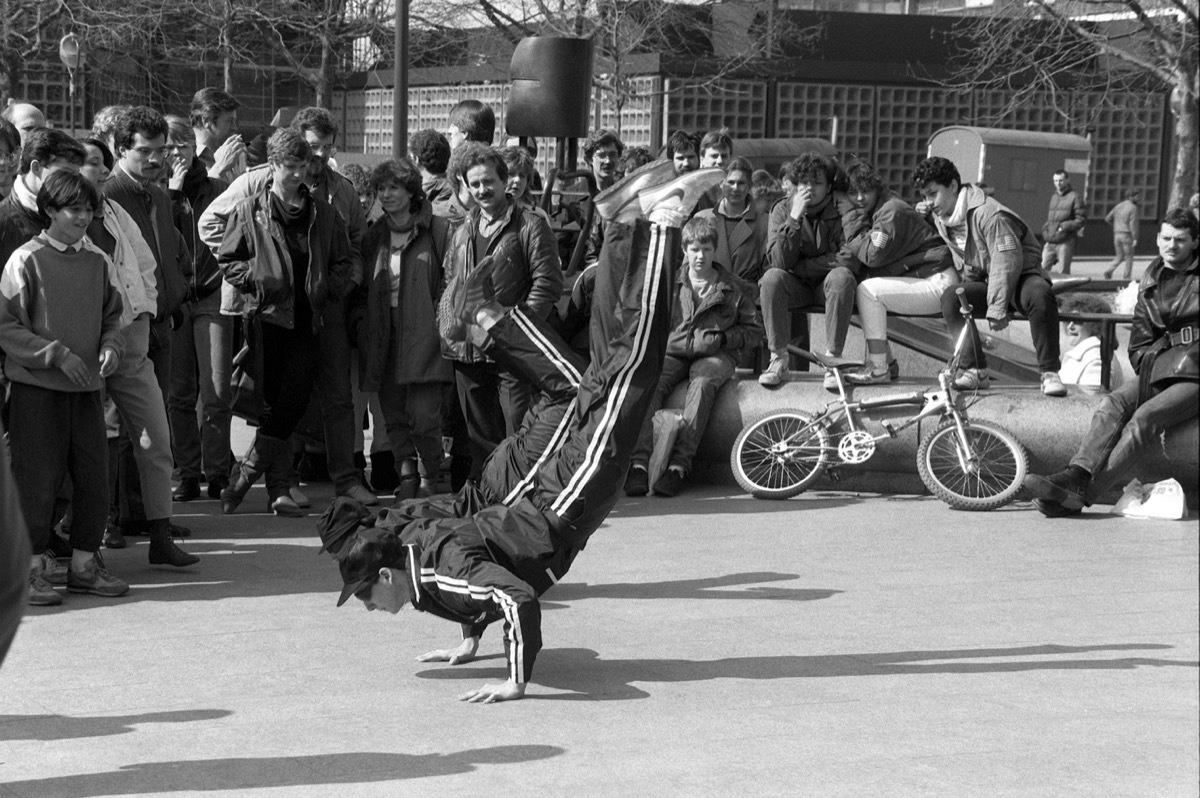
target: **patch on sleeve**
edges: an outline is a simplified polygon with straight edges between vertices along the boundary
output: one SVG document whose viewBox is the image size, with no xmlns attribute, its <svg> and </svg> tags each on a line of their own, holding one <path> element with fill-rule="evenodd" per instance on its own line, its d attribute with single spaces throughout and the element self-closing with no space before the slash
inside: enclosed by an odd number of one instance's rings
<svg viewBox="0 0 1200 798">
<path fill-rule="evenodd" d="M 1019 248 L 1016 238 L 1011 234 L 1005 234 L 999 237 L 997 245 L 997 250 L 1002 252 L 1007 251 L 1014 251 Z"/>
<path fill-rule="evenodd" d="M 878 249 L 884 248 L 891 241 L 891 236 L 884 231 L 876 230 L 871 232 L 870 239 L 873 246 Z"/>
</svg>

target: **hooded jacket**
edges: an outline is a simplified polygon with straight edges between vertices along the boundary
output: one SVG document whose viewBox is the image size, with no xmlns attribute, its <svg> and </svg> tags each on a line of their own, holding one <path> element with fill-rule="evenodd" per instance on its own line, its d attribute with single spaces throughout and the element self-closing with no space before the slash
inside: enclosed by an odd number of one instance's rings
<svg viewBox="0 0 1200 798">
<path fill-rule="evenodd" d="M 961 261 L 960 271 L 964 282 L 986 282 L 988 302 L 987 319 L 999 320 L 1008 318 L 1018 281 L 1023 274 L 1038 274 L 1049 282 L 1049 277 L 1041 267 L 1041 246 L 1030 229 L 1017 215 L 975 186 L 967 185 L 961 190 L 967 192 L 966 209 L 967 240 L 961 254 L 954 253 L 956 263 Z M 948 231 L 944 220 L 935 214 L 933 220 L 942 239 L 955 251 L 953 235 Z"/>
<path fill-rule="evenodd" d="M 687 267 L 681 267 L 676 282 L 675 300 L 672 304 L 671 331 L 668 338 L 666 354 L 691 360 L 714 355 L 722 355 L 734 359 L 738 351 L 755 347 L 761 340 L 764 328 L 754 304 L 755 291 L 720 264 L 713 262 L 717 273 L 709 294 L 697 303 L 691 287 Z"/>
</svg>

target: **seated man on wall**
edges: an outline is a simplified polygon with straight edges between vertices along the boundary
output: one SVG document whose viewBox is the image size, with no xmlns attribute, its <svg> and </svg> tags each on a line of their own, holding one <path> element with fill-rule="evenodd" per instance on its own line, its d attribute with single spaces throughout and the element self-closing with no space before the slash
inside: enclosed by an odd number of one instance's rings
<svg viewBox="0 0 1200 798">
<path fill-rule="evenodd" d="M 662 368 L 625 483 L 625 494 L 640 497 L 649 491 L 648 466 L 653 445 L 653 416 L 677 385 L 687 382 L 683 424 L 670 456 L 668 467 L 652 487 L 656 496 L 677 496 L 690 469 L 718 390 L 734 375 L 740 350 L 758 345 L 763 331 L 754 302 L 754 288 L 729 272 L 724 265 L 714 260 L 718 224 L 710 217 L 696 216 L 685 225 L 682 232 L 684 268 L 680 270 L 671 311 L 671 331 Z"/>
<path fill-rule="evenodd" d="M 845 242 L 840 212 L 833 199 L 833 185 L 839 169 L 833 159 L 810 151 L 793 161 L 791 170 L 798 182 L 795 192 L 772 209 L 768 227 L 768 241 L 765 270 L 760 282 L 760 300 L 771 362 L 759 377 L 759 383 L 772 388 L 790 379 L 788 350 L 791 309 L 824 303 L 826 335 L 825 356 L 840 358 L 853 309 L 857 279 L 852 260 L 839 258 L 839 251 Z"/>
<path fill-rule="evenodd" d="M 1163 218 L 1157 241 L 1160 255 L 1147 269 L 1140 282 L 1129 346 L 1129 358 L 1137 376 L 1106 396 L 1092 418 L 1090 428 L 1068 467 L 1049 476 L 1030 474 L 1023 485 L 1035 498 L 1036 509 L 1048 517 L 1077 515 L 1091 500 L 1130 477 L 1146 445 L 1156 445 L 1165 431 L 1196 418 L 1200 410 L 1200 263 L 1197 252 L 1200 222 L 1185 209 L 1173 209 Z"/>
<path fill-rule="evenodd" d="M 1062 397 L 1067 394 L 1057 372 L 1061 369 L 1057 303 L 1047 274 L 1040 265 L 1041 248 L 1029 227 L 1020 217 L 975 186 L 962 184 L 956 165 L 943 157 L 930 157 L 921 162 L 913 173 L 913 183 L 923 197 L 916 210 L 931 215 L 939 233 L 948 246 L 962 279 L 961 285 L 978 318 L 986 316 L 991 331 L 1005 330 L 1014 310 L 1027 316 L 1041 375 L 1041 390 L 1048 396 Z M 980 339 L 972 324 L 968 328 L 969 343 L 960 360 L 962 371 L 954 381 L 959 390 L 985 389 L 990 383 Z M 952 335 L 957 336 L 965 324 L 957 295 L 958 286 L 950 286 L 942 295 L 942 315 Z"/>
<path fill-rule="evenodd" d="M 866 278 L 857 286 L 856 299 L 867 348 L 867 365 L 863 370 L 846 374 L 847 381 L 856 384 L 885 383 L 899 378 L 898 365 L 889 348 L 887 337 L 887 315 L 888 311 L 916 315 L 930 315 L 939 312 L 944 291 L 959 281 L 948 247 L 925 218 L 884 186 L 883 181 L 872 165 L 860 161 L 848 167 L 849 199 L 854 208 L 843 216 L 842 222 L 847 241 L 843 253 L 864 265 Z"/>
</svg>

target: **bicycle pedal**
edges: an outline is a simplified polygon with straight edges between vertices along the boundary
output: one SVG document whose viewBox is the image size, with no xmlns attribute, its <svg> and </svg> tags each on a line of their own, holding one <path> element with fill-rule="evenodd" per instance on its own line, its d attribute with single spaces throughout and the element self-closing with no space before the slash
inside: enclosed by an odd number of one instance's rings
<svg viewBox="0 0 1200 798">
<path fill-rule="evenodd" d="M 896 431 L 890 420 L 883 420 L 879 423 L 887 433 L 892 438 L 896 437 Z"/>
<path fill-rule="evenodd" d="M 836 483 L 841 480 L 841 476 L 838 470 L 830 466 L 825 469 L 825 476 L 828 478 L 830 482 Z"/>
</svg>

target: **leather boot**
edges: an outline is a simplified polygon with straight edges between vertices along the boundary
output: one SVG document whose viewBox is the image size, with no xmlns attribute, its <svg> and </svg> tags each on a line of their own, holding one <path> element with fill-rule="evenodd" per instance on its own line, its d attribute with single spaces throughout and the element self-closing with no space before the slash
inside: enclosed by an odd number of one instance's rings
<svg viewBox="0 0 1200 798">
<path fill-rule="evenodd" d="M 400 483 L 400 479 L 397 474 L 395 456 L 390 450 L 370 453 L 371 469 L 370 487 L 373 492 L 380 495 L 388 495 L 395 492 Z"/>
<path fill-rule="evenodd" d="M 256 435 L 255 439 L 241 464 L 235 468 L 232 483 L 221 491 L 222 513 L 227 514 L 233 513 L 243 500 L 253 484 L 266 470 L 264 456 L 261 450 L 262 440 L 267 436 Z"/>
<path fill-rule="evenodd" d="M 268 496 L 268 510 L 277 515 L 293 517 L 301 517 L 306 514 L 290 494 L 292 483 L 292 461 L 290 444 L 287 440 L 269 437 L 260 433 L 256 439 L 256 447 L 261 455 Z"/>
<path fill-rule="evenodd" d="M 149 520 L 150 539 L 149 563 L 159 565 L 168 565 L 176 567 L 185 567 L 199 563 L 199 558 L 186 552 L 177 546 L 172 539 L 170 529 L 170 520 L 165 518 Z"/>
</svg>

